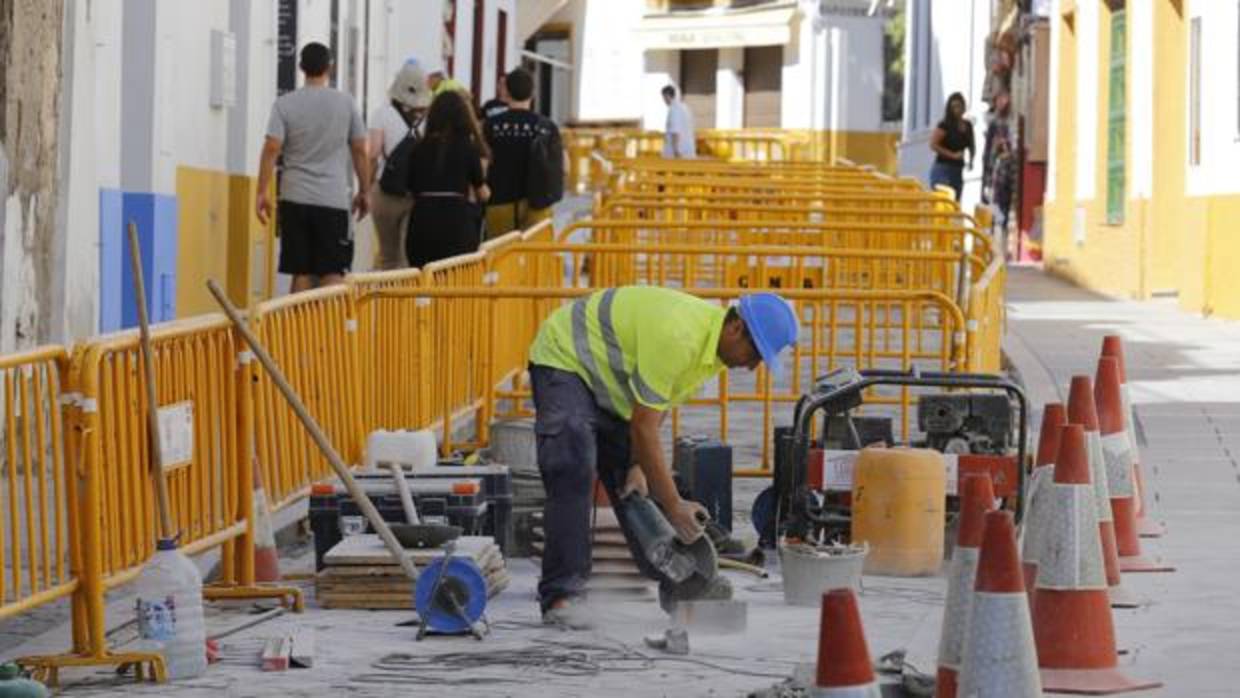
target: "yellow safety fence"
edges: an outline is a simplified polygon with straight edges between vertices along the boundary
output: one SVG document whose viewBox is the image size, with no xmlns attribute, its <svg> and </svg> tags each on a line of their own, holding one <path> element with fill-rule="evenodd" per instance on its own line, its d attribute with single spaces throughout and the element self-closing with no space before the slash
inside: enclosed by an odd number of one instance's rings
<svg viewBox="0 0 1240 698">
<path fill-rule="evenodd" d="M 0 621 L 24 611 L 74 593 L 79 586 L 78 565 L 69 559 L 74 551 L 69 544 L 70 519 L 78 514 L 77 492 L 73 485 L 74 455 L 65 453 L 62 387 L 68 366 L 67 350 L 60 346 L 51 346 L 0 358 L 0 378 L 3 382 L 3 435 L 4 467 L 0 474 L 0 565 Z"/>
<path fill-rule="evenodd" d="M 861 368 L 922 369 L 940 371 L 966 370 L 967 349 L 962 312 L 947 295 L 929 291 L 885 290 L 795 289 L 782 291 L 798 308 L 804 342 L 793 350 L 788 381 L 774 385 L 765 369 L 737 378 L 737 386 L 725 372 L 714 387 L 688 403 L 682 410 L 707 408 L 718 413 L 717 430 L 726 440 L 729 426 L 739 412 L 755 409 L 760 416 L 763 441 L 761 452 L 762 469 L 738 471 L 738 475 L 768 474 L 771 455 L 770 437 L 776 411 L 794 403 L 808 387 L 812 379 L 846 363 Z M 594 292 L 593 288 L 553 287 L 476 287 L 379 288 L 358 299 L 364 311 L 369 304 L 400 302 L 407 306 L 437 307 L 442 315 L 467 315 L 480 300 L 530 303 L 530 315 L 540 316 L 560 301 Z M 895 406 L 905 438 L 909 429 L 910 395 L 906 389 L 873 396 L 872 404 Z M 750 289 L 734 288 L 687 288 L 683 291 L 725 303 L 736 300 Z M 494 396 L 513 405 L 504 415 L 521 413 L 520 402 L 529 396 L 528 388 L 498 389 Z M 511 340 L 524 347 L 532 340 L 537 324 L 526 324 Z M 481 347 L 484 362 L 503 349 L 494 341 Z M 461 363 L 478 359 L 477 353 L 463 355 L 458 345 L 453 361 Z M 681 410 L 673 413 L 673 431 L 679 431 Z"/>
<path fill-rule="evenodd" d="M 724 377 L 672 417 L 675 429 L 705 418 L 725 437 L 741 420 L 762 425 L 761 463 L 769 463 L 773 417 L 800 396 L 813 377 L 839 366 L 995 371 L 999 364 L 1004 272 L 1001 255 L 953 202 L 859 168 L 778 165 L 764 178 L 759 168 L 635 168 L 603 204 L 607 217 L 555 232 L 548 223 L 487 242 L 478 252 L 413 270 L 354 275 L 347 284 L 261 303 L 249 311 L 252 325 L 345 459 L 360 462 L 367 434 L 376 429 L 435 428 L 446 450 L 485 446 L 490 419 L 523 410 L 525 353 L 542 319 L 566 299 L 612 283 L 672 284 L 726 304 L 751 288 L 780 286 L 798 307 L 805 339 L 793 353 L 790 379 L 773 385 L 766 372 Z M 67 596 L 72 599 L 73 643 L 66 655 L 23 659 L 53 680 L 60 666 L 144 663 L 159 675 L 157 656 L 113 652 L 106 640 L 104 594 L 134 577 L 152 553 L 156 534 L 144 381 L 136 331 L 94 337 L 72 349 L 49 347 L 0 359 L 4 388 L 4 463 L 0 471 L 0 620 Z M 254 583 L 255 484 L 261 484 L 277 509 L 302 499 L 329 468 L 222 315 L 209 315 L 155 326 L 152 335 L 159 407 L 177 437 L 164 445 L 173 517 L 190 554 L 220 548 L 220 579 L 203 592 L 209 598 L 275 597 L 298 604 L 297 590 Z M 907 390 L 875 394 L 909 430 Z M 764 212 L 749 203 L 760 196 L 773 203 Z M 676 213 L 660 211 L 659 198 Z M 766 140 L 739 138 L 733 145 Z"/>
</svg>

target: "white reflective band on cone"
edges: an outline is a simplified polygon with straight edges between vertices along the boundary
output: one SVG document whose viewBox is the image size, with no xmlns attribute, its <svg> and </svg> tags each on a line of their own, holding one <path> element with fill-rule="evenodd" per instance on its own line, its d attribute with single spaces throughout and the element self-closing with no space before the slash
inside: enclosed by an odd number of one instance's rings
<svg viewBox="0 0 1240 698">
<path fill-rule="evenodd" d="M 266 502 L 266 496 L 263 488 L 256 488 L 253 493 L 255 511 L 254 532 L 254 539 L 256 547 L 269 548 L 275 548 L 274 530 Z"/>
<path fill-rule="evenodd" d="M 1098 522 L 1110 522 L 1114 520 L 1111 508 L 1109 489 L 1107 482 L 1105 460 L 1100 433 L 1096 431 L 1086 432 L 1091 481 L 1096 499 L 1096 514 Z"/>
<path fill-rule="evenodd" d="M 1053 483 L 1046 489 L 1044 529 L 1041 535 L 1041 556 L 1038 562 L 1036 586 L 1041 589 L 1060 590 L 1105 590 L 1107 585 L 1097 518 L 1093 500 L 1093 493 L 1086 485 Z"/>
<path fill-rule="evenodd" d="M 811 698 L 882 698 L 881 690 L 876 682 L 864 685 L 847 687 L 816 687 L 810 690 Z"/>
<path fill-rule="evenodd" d="M 1038 559 L 1046 509 L 1045 505 L 1047 485 L 1053 481 L 1054 464 L 1035 467 L 1030 477 L 1026 502 L 1026 515 L 1022 525 L 1023 537 L 1021 551 L 1022 562 L 1036 563 Z"/>
<path fill-rule="evenodd" d="M 1024 593 L 1003 593 L 977 592 L 975 596 L 957 694 L 961 698 L 999 697 L 1006 698 L 1042 698 L 1042 692 L 1031 623 L 1028 613 L 1028 600 Z"/>
<path fill-rule="evenodd" d="M 944 612 L 938 659 L 938 666 L 959 670 L 962 658 L 965 631 L 968 626 L 968 619 L 974 593 L 974 583 L 977 573 L 979 554 L 979 548 L 956 547 L 950 563 L 948 575 L 949 583 Z"/>
<path fill-rule="evenodd" d="M 1113 498 L 1130 498 L 1136 495 L 1133 476 L 1134 461 L 1127 430 L 1101 437 L 1109 496 Z"/>
</svg>

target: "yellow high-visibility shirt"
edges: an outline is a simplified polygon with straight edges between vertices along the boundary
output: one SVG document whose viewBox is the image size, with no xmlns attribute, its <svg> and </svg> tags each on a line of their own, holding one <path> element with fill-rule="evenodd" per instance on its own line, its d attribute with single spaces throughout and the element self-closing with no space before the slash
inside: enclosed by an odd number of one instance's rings
<svg viewBox="0 0 1240 698">
<path fill-rule="evenodd" d="M 599 291 L 562 306 L 545 320 L 530 350 L 530 363 L 577 373 L 590 388 L 600 407 L 624 419 L 631 419 L 634 403 L 662 411 L 688 400 L 707 381 L 725 368 L 716 351 L 726 313 L 725 308 L 676 290 L 656 287 L 633 286 Z"/>
</svg>

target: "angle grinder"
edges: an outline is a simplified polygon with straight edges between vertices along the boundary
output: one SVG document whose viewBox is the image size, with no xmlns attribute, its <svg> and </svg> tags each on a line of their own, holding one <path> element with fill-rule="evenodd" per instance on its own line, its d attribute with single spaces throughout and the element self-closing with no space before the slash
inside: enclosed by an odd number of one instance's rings
<svg viewBox="0 0 1240 698">
<path fill-rule="evenodd" d="M 673 613 L 677 602 L 703 599 L 726 600 L 733 598 L 731 583 L 719 573 L 717 552 L 709 537 L 704 534 L 691 544 L 683 544 L 663 513 L 652 500 L 635 492 L 622 498 L 616 514 L 634 546 L 656 574 L 659 585 L 659 600 L 664 612 Z"/>
</svg>

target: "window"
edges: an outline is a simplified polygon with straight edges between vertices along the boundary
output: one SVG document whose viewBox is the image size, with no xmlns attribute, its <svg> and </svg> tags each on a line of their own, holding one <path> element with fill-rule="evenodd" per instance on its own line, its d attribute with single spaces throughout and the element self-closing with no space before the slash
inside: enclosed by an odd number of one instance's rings
<svg viewBox="0 0 1240 698">
<path fill-rule="evenodd" d="M 1189 91 L 1188 157 L 1190 165 L 1199 165 L 1201 161 L 1202 89 L 1201 81 L 1202 64 L 1202 17 L 1193 17 L 1190 22 Z"/>
<path fill-rule="evenodd" d="M 1108 224 L 1117 225 L 1122 224 L 1124 219 L 1126 150 L 1126 15 L 1122 4 L 1113 3 L 1110 22 L 1110 54 L 1108 84 L 1106 196 L 1106 219 Z"/>
</svg>

